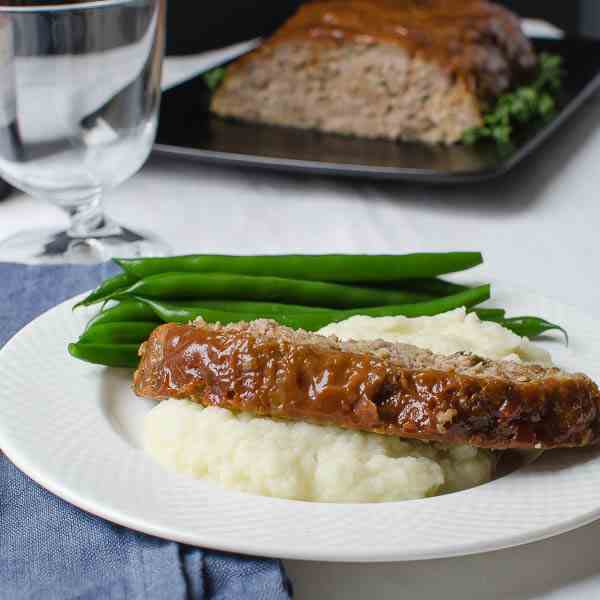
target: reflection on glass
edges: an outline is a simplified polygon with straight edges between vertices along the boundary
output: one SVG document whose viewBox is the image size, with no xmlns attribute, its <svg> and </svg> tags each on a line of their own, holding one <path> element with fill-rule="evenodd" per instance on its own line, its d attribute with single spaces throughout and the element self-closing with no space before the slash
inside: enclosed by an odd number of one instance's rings
<svg viewBox="0 0 600 600">
<path fill-rule="evenodd" d="M 92 2 L 45 4 L 41 7 L 22 2 L 12 7 L 0 6 L 0 174 L 10 183 L 36 197 L 53 202 L 70 214 L 71 226 L 66 232 L 31 231 L 22 233 L 0 244 L 0 259 L 45 262 L 98 262 L 114 256 L 132 256 L 164 253 L 164 247 L 158 242 L 123 228 L 104 216 L 101 203 L 104 193 L 132 176 L 147 159 L 155 137 L 160 97 L 160 79 L 164 40 L 164 0 L 105 0 Z"/>
</svg>

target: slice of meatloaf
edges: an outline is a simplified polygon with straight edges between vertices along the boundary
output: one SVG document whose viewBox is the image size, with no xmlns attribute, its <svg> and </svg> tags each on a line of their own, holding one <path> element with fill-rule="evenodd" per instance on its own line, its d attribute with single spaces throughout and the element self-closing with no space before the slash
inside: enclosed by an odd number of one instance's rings
<svg viewBox="0 0 600 600">
<path fill-rule="evenodd" d="M 536 60 L 531 45 L 522 32 L 519 19 L 507 10 L 486 0 L 318 0 L 306 4 L 267 42 L 228 67 L 226 77 L 212 99 L 212 111 L 224 117 L 373 138 L 416 140 L 432 143 L 455 143 L 466 129 L 480 125 L 484 103 L 511 87 L 535 66 Z"/>
<path fill-rule="evenodd" d="M 467 444 L 490 448 L 545 448 L 586 445 L 598 441 L 600 429 L 600 393 L 595 384 L 585 376 L 539 366 L 488 360 L 462 353 L 447 357 L 411 346 L 382 342 L 341 342 L 336 338 L 292 330 L 267 320 L 221 326 L 199 322 L 189 325 L 168 324 L 158 327 L 141 349 L 141 362 L 133 380 L 137 395 L 156 399 L 187 398 L 203 404 L 278 418 L 307 421 L 410 438 Z"/>
</svg>

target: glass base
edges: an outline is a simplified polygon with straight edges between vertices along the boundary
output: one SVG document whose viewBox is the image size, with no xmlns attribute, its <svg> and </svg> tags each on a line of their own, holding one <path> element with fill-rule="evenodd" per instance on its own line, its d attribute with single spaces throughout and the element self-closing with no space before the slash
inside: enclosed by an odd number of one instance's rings
<svg viewBox="0 0 600 600">
<path fill-rule="evenodd" d="M 0 261 L 33 264 L 96 264 L 105 262 L 113 258 L 130 258 L 154 256 L 168 256 L 171 252 L 169 246 L 161 240 L 150 234 L 142 234 L 117 226 L 112 226 L 109 234 L 96 237 L 74 237 L 66 231 L 61 231 L 44 229 L 21 232 L 0 242 Z"/>
</svg>

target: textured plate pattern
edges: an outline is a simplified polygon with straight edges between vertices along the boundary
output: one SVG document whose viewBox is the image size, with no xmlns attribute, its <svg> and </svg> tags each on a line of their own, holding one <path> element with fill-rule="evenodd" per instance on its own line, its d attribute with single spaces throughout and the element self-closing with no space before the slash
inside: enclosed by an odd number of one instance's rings
<svg viewBox="0 0 600 600">
<path fill-rule="evenodd" d="M 86 510 L 138 530 L 190 544 L 275 557 L 337 561 L 382 561 L 438 558 L 498 549 L 549 537 L 587 523 L 600 516 L 600 449 L 547 452 L 540 460 L 504 478 L 462 493 L 416 501 L 367 505 L 306 503 L 259 497 L 225 491 L 214 485 L 165 472 L 139 449 L 141 420 L 153 404 L 135 397 L 129 387 L 130 373 L 87 365 L 69 358 L 65 345 L 77 337 L 91 312 L 85 310 L 72 312 L 72 300 L 48 312 L 21 331 L 0 353 L 0 446 L 15 464 L 47 489 Z M 561 367 L 584 371 L 600 382 L 600 324 L 570 308 L 531 294 L 504 288 L 495 298 L 513 314 L 539 314 L 564 324 L 573 337 L 568 349 L 557 338 L 544 343 Z"/>
</svg>

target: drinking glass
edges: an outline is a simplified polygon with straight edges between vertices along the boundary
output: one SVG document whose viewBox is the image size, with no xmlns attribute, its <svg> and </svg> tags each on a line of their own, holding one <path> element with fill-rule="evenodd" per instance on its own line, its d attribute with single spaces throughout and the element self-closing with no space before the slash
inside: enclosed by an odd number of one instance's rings
<svg viewBox="0 0 600 600">
<path fill-rule="evenodd" d="M 51 202 L 63 209 L 70 217 L 70 227 L 65 231 L 34 230 L 20 233 L 0 243 L 0 259 L 27 262 L 101 262 L 115 256 L 165 255 L 167 248 L 158 239 L 126 229 L 105 216 L 102 201 L 104 193 L 131 177 L 146 161 L 155 138 L 159 111 L 161 70 L 164 46 L 165 0 L 32 1 L 0 1 L 0 175 L 14 186 L 37 198 Z"/>
</svg>

